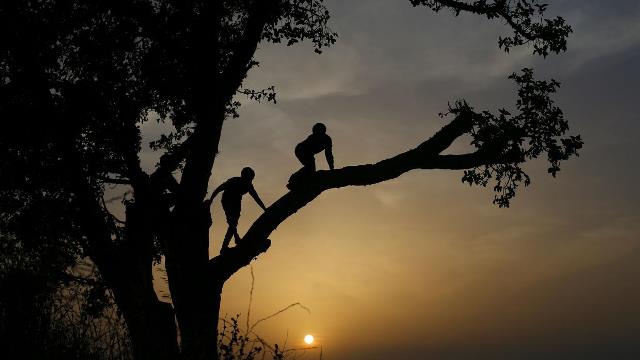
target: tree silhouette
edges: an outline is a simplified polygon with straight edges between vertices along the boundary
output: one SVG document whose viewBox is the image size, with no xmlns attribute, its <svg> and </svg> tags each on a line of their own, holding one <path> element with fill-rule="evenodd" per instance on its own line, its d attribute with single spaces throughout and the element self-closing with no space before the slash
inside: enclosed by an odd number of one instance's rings
<svg viewBox="0 0 640 360">
<path fill-rule="evenodd" d="M 138 359 L 218 359 L 216 344 L 219 307 L 223 285 L 237 271 L 269 248 L 271 231 L 327 189 L 377 184 L 416 169 L 464 170 L 463 181 L 473 185 L 494 185 L 496 205 L 508 206 L 519 185 L 531 182 L 520 164 L 545 155 L 555 176 L 561 162 L 576 154 L 582 143 L 578 135 L 564 137 L 569 125 L 550 97 L 560 85 L 555 81 L 536 81 L 530 68 L 511 76 L 518 87 L 515 113 L 477 111 L 463 100 L 456 101 L 445 115 L 453 119 L 429 139 L 410 150 L 374 164 L 350 166 L 330 171 L 318 171 L 276 201 L 253 223 L 239 245 L 209 260 L 208 254 L 210 218 L 206 198 L 225 118 L 238 117 L 236 94 L 243 94 L 253 100 L 276 100 L 273 87 L 255 91 L 242 86 L 248 71 L 258 65 L 253 56 L 260 42 L 293 44 L 310 40 L 318 53 L 335 42 L 337 36 L 328 27 L 329 14 L 321 0 L 223 0 L 214 2 L 198 0 L 29 1 L 7 0 L 0 4 L 0 30 L 3 38 L 0 59 L 0 118 L 4 125 L 0 141 L 0 198 L 3 247 L 14 248 L 42 260 L 55 259 L 56 269 L 60 272 L 79 256 L 88 256 L 97 265 L 127 323 Z M 410 0 L 413 5 L 439 10 L 474 13 L 505 23 L 514 33 L 498 40 L 502 49 L 529 44 L 539 56 L 564 51 L 571 28 L 560 18 L 545 18 L 546 5 L 537 0 Z M 176 129 L 151 145 L 164 155 L 151 175 L 142 170 L 139 157 L 142 141 L 139 127 L 153 111 Z M 160 254 L 165 256 L 173 307 L 158 301 L 152 286 L 152 263 Z M 132 193 L 126 204 L 126 219 L 119 219 L 108 212 L 104 198 L 105 188 L 113 183 L 127 187 Z M 462 154 L 442 154 L 454 141 L 462 135 L 470 135 L 475 151 Z M 176 318 L 182 344 L 177 344 Z M 180 172 L 179 184 L 170 174 Z"/>
</svg>

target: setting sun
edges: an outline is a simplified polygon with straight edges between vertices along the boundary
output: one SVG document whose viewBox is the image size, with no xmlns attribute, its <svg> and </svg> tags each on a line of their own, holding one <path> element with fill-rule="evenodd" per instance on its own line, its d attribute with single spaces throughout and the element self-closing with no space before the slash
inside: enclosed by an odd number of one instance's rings
<svg viewBox="0 0 640 360">
<path fill-rule="evenodd" d="M 313 343 L 314 342 L 314 338 L 313 336 L 309 334 L 304 337 L 304 342 L 309 345 Z"/>
</svg>

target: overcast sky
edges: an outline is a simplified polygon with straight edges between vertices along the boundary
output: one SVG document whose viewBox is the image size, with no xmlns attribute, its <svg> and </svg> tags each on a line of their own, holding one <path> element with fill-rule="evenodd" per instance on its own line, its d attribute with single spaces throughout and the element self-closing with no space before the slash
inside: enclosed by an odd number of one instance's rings
<svg viewBox="0 0 640 360">
<path fill-rule="evenodd" d="M 278 104 L 244 104 L 239 119 L 227 121 L 211 189 L 249 165 L 256 169 L 255 187 L 267 204 L 285 193 L 288 176 L 299 167 L 292 150 L 318 120 L 325 123 L 333 140 L 337 166 L 374 162 L 415 146 L 446 123 L 436 114 L 447 109 L 447 103 L 463 97 L 477 109 L 513 108 L 516 95 L 508 74 L 533 65 L 539 78 L 555 78 L 563 84 L 556 99 L 570 122 L 572 132 L 582 134 L 586 144 L 579 158 L 566 162 L 556 180 L 547 175 L 543 161 L 527 166 L 534 183 L 520 193 L 508 210 L 491 205 L 492 191 L 461 184 L 462 172 L 416 171 L 377 186 L 329 191 L 286 222 L 272 235 L 272 248 L 253 263 L 256 279 L 251 315 L 254 321 L 299 300 L 311 313 L 295 308 L 256 327 L 257 333 L 271 341 L 301 347 L 304 334 L 312 333 L 323 347 L 323 359 L 624 359 L 640 359 L 640 210 L 638 154 L 640 83 L 640 2 L 636 0 L 551 0 L 550 13 L 563 16 L 574 28 L 567 53 L 542 59 L 525 47 L 506 54 L 497 48 L 497 38 L 509 30 L 501 23 L 474 16 L 459 16 L 412 7 L 408 0 L 328 0 L 332 27 L 340 35 L 336 45 L 317 56 L 308 45 L 289 47 L 263 44 L 257 54 L 262 66 L 251 72 L 246 84 L 258 88 L 276 85 Z M 245 268 L 225 286 L 222 313 L 246 315 L 250 288 L 249 270 Z M 218 251 L 226 226 L 219 202 L 214 205 L 211 253 Z M 260 210 L 247 196 L 243 204 L 242 234 Z M 305 358 L 318 358 L 320 352 L 311 349 Z M 327 168 L 321 157 L 318 167 Z"/>
</svg>

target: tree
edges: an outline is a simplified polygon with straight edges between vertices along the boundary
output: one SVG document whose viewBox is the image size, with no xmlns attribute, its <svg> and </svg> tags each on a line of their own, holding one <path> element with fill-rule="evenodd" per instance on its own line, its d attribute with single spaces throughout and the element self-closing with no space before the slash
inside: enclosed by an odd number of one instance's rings
<svg viewBox="0 0 640 360">
<path fill-rule="evenodd" d="M 206 197 L 225 118 L 237 117 L 238 93 L 254 100 L 276 100 L 272 87 L 260 91 L 242 87 L 248 72 L 259 64 L 253 58 L 259 42 L 294 44 L 310 40 L 318 53 L 337 40 L 328 26 L 329 14 L 321 0 L 224 0 L 213 2 L 198 0 L 30 1 L 8 0 L 0 4 L 0 23 L 3 40 L 0 58 L 0 116 L 3 120 L 0 199 L 3 243 L 40 259 L 56 257 L 55 268 L 60 272 L 78 257 L 87 256 L 97 265 L 127 323 L 137 358 L 217 359 L 218 314 L 223 285 L 231 276 L 270 247 L 269 235 L 282 222 L 328 189 L 376 184 L 415 169 L 465 170 L 462 180 L 472 185 L 494 185 L 496 205 L 506 207 L 520 184 L 529 185 L 530 179 L 520 166 L 526 161 L 546 155 L 554 177 L 561 162 L 576 154 L 582 143 L 580 136 L 565 136 L 569 125 L 551 98 L 560 83 L 536 80 L 530 68 L 511 76 L 518 86 L 517 113 L 477 111 L 463 100 L 456 101 L 443 116 L 454 117 L 445 127 L 417 147 L 377 163 L 320 171 L 273 203 L 250 227 L 241 244 L 209 260 L 208 253 L 210 218 Z M 498 40 L 505 52 L 514 46 L 531 45 L 534 53 L 544 56 L 564 51 L 571 28 L 560 18 L 545 18 L 547 5 L 537 0 L 410 0 L 414 6 L 424 6 L 436 11 L 468 12 L 504 22 L 514 33 Z M 164 154 L 152 174 L 143 172 L 138 154 L 142 143 L 139 127 L 152 111 L 174 126 L 176 131 L 151 145 Z M 152 285 L 152 263 L 160 254 L 165 256 L 173 307 L 157 300 Z M 113 183 L 127 187 L 132 193 L 126 204 L 126 220 L 110 214 L 104 202 L 105 188 Z M 475 151 L 463 154 L 441 154 L 459 137 L 470 134 Z M 176 317 L 182 345 L 176 342 Z M 171 175 L 178 171 L 180 182 Z"/>
</svg>

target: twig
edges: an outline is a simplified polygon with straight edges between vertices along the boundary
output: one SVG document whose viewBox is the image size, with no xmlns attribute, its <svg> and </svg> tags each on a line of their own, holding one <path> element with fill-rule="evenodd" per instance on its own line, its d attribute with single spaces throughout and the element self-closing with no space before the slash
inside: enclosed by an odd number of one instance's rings
<svg viewBox="0 0 640 360">
<path fill-rule="evenodd" d="M 250 319 L 252 302 L 253 294 L 254 289 L 255 277 L 252 264 L 251 266 L 250 264 L 251 284 L 249 295 L 249 300 L 247 313 L 246 320 L 246 331 L 245 336 L 249 335 L 250 327 Z"/>
<path fill-rule="evenodd" d="M 291 304 L 284 308 L 268 316 L 257 321 L 252 325 L 250 329 L 251 331 L 260 323 L 264 321 L 272 318 L 288 310 L 293 307 L 298 306 L 302 308 L 308 312 L 309 314 L 311 313 L 310 309 L 298 302 Z"/>
</svg>

